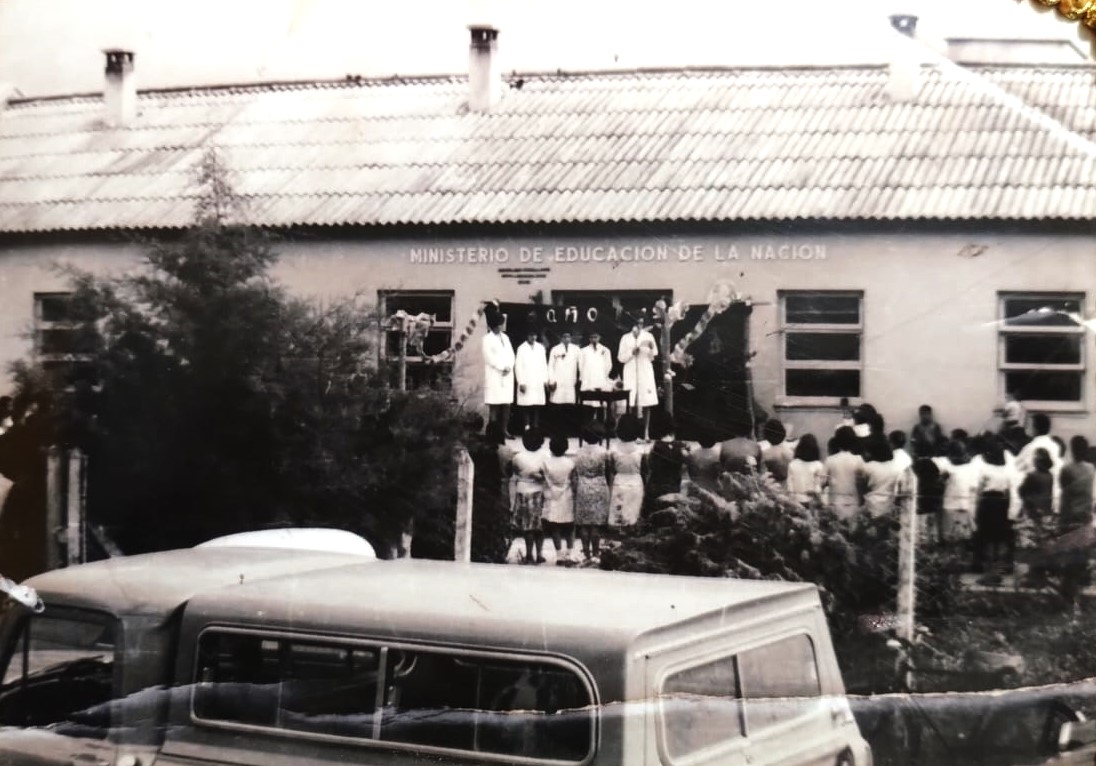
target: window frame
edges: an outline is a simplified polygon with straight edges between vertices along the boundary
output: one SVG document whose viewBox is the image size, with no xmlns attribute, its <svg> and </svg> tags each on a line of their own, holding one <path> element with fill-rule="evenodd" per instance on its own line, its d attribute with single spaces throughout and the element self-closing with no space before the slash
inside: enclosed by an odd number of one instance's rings
<svg viewBox="0 0 1096 766">
<path fill-rule="evenodd" d="M 82 364 L 87 364 L 93 361 L 93 354 L 74 352 L 44 352 L 43 334 L 53 330 L 78 331 L 85 327 L 86 323 L 75 320 L 44 320 L 44 300 L 61 298 L 71 302 L 73 291 L 57 291 L 37 291 L 33 293 L 33 357 L 45 369 L 51 370 L 64 369 L 70 373 Z M 69 389 L 74 388 L 71 382 L 63 387 Z"/>
<path fill-rule="evenodd" d="M 786 640 L 802 637 L 807 640 L 813 658 L 818 690 L 817 700 L 824 706 L 827 699 L 826 687 L 818 644 L 810 629 L 795 628 L 770 634 L 733 647 L 723 646 L 718 650 L 689 658 L 685 661 L 665 667 L 658 677 L 655 696 L 658 703 L 656 733 L 657 748 L 661 762 L 673 766 L 688 766 L 694 763 L 708 763 L 714 758 L 727 756 L 745 749 L 754 743 L 756 737 L 769 737 L 795 727 L 804 719 L 817 714 L 809 711 L 775 723 L 751 723 L 749 687 L 742 671 L 741 660 L 742 655 L 772 646 Z M 666 733 L 666 721 L 661 703 L 668 680 L 679 673 L 728 659 L 734 662 L 739 720 L 742 734 L 692 752 L 674 757 L 669 751 Z"/>
<path fill-rule="evenodd" d="M 1047 400 L 1023 399 L 1024 406 L 1031 411 L 1079 412 L 1086 411 L 1088 396 L 1086 383 L 1089 357 L 1085 343 L 1086 327 L 1082 324 L 1075 326 L 1043 326 L 1035 327 L 1009 326 L 1006 317 L 1006 305 L 1008 301 L 1018 299 L 1052 301 L 1076 301 L 1083 316 L 1087 303 L 1086 292 L 1058 291 L 1002 290 L 997 293 L 996 311 L 997 325 L 997 380 L 998 398 L 1002 400 L 1008 391 L 1007 378 L 1009 373 L 1021 372 L 1074 373 L 1080 378 L 1079 398 L 1075 400 Z M 1080 336 L 1079 348 L 1080 360 L 1076 363 L 1058 364 L 1007 362 L 1007 345 L 1009 337 L 1038 336 Z"/>
<path fill-rule="evenodd" d="M 787 373 L 791 370 L 853 370 L 859 372 L 860 388 L 858 396 L 848 396 L 849 404 L 855 405 L 865 401 L 864 326 L 865 328 L 864 303 L 865 294 L 863 290 L 838 290 L 791 289 L 778 291 L 778 334 L 780 347 L 779 394 L 776 405 L 786 407 L 802 407 L 835 408 L 840 406 L 841 396 L 804 396 L 792 395 L 787 392 Z M 788 297 L 819 296 L 856 298 L 858 302 L 858 320 L 856 324 L 832 323 L 811 323 L 787 322 L 787 305 Z M 854 361 L 828 360 L 788 360 L 787 337 L 795 333 L 854 335 L 858 337 L 858 359 Z"/>
<path fill-rule="evenodd" d="M 431 332 L 448 331 L 451 346 L 456 326 L 455 318 L 456 306 L 455 290 L 433 289 L 378 289 L 378 298 L 379 316 L 382 323 L 380 330 L 381 341 L 378 345 L 380 361 L 394 363 L 397 359 L 389 357 L 388 346 L 389 333 L 394 332 L 388 329 L 387 323 L 391 315 L 388 306 L 390 298 L 409 297 L 424 297 L 447 298 L 450 303 L 450 317 L 448 321 L 435 321 L 431 328 Z M 410 378 L 412 369 L 426 369 L 441 370 L 447 373 L 446 377 L 451 385 L 456 354 L 451 355 L 446 361 L 433 363 L 425 361 L 427 357 L 408 354 L 405 358 Z"/>
<path fill-rule="evenodd" d="M 228 625 L 207 625 L 197 634 L 187 707 L 188 718 L 194 725 L 221 730 L 254 732 L 275 737 L 429 755 L 452 756 L 485 762 L 545 766 L 588 766 L 596 757 L 600 740 L 600 700 L 591 673 L 576 660 L 555 655 L 503 650 L 488 650 L 397 640 L 374 639 L 289 631 L 259 630 Z M 511 662 L 530 662 L 558 667 L 570 673 L 579 680 L 589 699 L 590 739 L 585 757 L 576 761 L 541 758 L 478 751 L 379 739 L 383 713 L 374 719 L 372 738 L 367 738 L 305 731 L 253 724 L 202 718 L 196 714 L 195 699 L 201 685 L 201 640 L 209 633 L 251 637 L 261 640 L 292 641 L 351 649 L 357 648 L 376 651 L 383 670 L 386 654 L 396 650 Z M 383 672 L 378 676 L 378 688 L 382 688 L 386 679 Z"/>
</svg>

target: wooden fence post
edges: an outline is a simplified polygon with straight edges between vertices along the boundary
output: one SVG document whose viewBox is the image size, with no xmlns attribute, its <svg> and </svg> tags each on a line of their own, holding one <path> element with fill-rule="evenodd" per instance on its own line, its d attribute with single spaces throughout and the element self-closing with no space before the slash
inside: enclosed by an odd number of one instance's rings
<svg viewBox="0 0 1096 766">
<path fill-rule="evenodd" d="M 65 534 L 66 562 L 67 566 L 83 563 L 85 559 L 85 530 L 86 510 L 85 477 L 86 457 L 79 448 L 67 451 L 68 477 L 66 488 L 66 515 Z"/>
<path fill-rule="evenodd" d="M 471 561 L 474 471 L 474 464 L 467 450 L 463 448 L 458 451 L 457 493 L 456 516 L 454 528 L 454 561 L 467 563 Z"/>
<path fill-rule="evenodd" d="M 62 564 L 61 545 L 63 528 L 64 488 L 63 484 L 64 478 L 61 462 L 62 454 L 58 447 L 52 446 L 48 448 L 46 460 L 46 544 L 45 559 L 47 570 L 58 569 Z"/>
<path fill-rule="evenodd" d="M 898 564 L 897 625 L 899 638 L 912 641 L 915 634 L 916 555 L 917 541 L 917 522 L 915 496 L 907 496 L 899 499 L 900 524 L 899 537 Z"/>
</svg>

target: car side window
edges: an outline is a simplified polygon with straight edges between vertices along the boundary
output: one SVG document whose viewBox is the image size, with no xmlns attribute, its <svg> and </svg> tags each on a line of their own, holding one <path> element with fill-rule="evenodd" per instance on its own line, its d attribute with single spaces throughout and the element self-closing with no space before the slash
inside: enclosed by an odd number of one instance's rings
<svg viewBox="0 0 1096 766">
<path fill-rule="evenodd" d="M 673 673 L 664 680 L 659 696 L 662 738 L 666 752 L 672 762 L 691 753 L 707 749 L 745 735 L 741 694 L 735 656 L 727 656 Z"/>
<path fill-rule="evenodd" d="M 814 645 L 807 634 L 797 634 L 739 653 L 739 669 L 744 697 L 746 701 L 746 720 L 749 733 L 808 714 L 821 703 L 821 685 Z"/>
<path fill-rule="evenodd" d="M 329 736 L 388 744 L 403 749 L 490 753 L 518 759 L 581 763 L 593 752 L 596 712 L 590 688 L 576 672 L 560 662 L 482 652 L 340 642 L 334 640 L 273 636 L 214 629 L 202 633 L 191 709 L 197 721 L 219 725 L 249 725 L 300 733 L 304 736 Z"/>
</svg>

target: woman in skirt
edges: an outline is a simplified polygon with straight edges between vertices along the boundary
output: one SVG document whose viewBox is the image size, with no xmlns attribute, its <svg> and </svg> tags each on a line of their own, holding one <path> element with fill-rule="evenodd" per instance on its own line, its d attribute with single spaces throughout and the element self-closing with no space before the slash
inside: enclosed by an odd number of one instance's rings
<svg viewBox="0 0 1096 766">
<path fill-rule="evenodd" d="M 542 552 L 543 545 L 542 518 L 545 495 L 545 480 L 544 476 L 545 458 L 541 450 L 544 440 L 542 435 L 535 429 L 529 429 L 522 437 L 523 450 L 515 455 L 512 460 L 514 483 L 514 499 L 512 513 L 512 525 L 525 541 L 524 563 L 544 563 Z"/>
</svg>

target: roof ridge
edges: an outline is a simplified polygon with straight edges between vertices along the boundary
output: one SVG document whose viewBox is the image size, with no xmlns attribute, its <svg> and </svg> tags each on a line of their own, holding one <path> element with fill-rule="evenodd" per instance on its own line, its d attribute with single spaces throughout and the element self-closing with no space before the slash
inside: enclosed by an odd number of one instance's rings
<svg viewBox="0 0 1096 766">
<path fill-rule="evenodd" d="M 339 79 L 316 78 L 170 86 L 138 90 L 138 97 L 154 97 L 160 95 L 219 93 L 248 93 L 264 91 L 380 87 L 398 85 L 459 84 L 467 81 L 466 73 L 443 73 L 404 75 L 399 73 L 365 76 L 350 73 Z M 791 73 L 814 72 L 878 71 L 887 69 L 888 64 L 863 62 L 830 64 L 750 64 L 720 65 L 716 64 L 593 69 L 515 70 L 505 76 L 509 79 L 533 79 L 552 80 L 605 78 L 610 79 L 648 75 L 713 74 L 786 72 Z M 946 59 L 942 62 L 923 62 L 922 67 L 939 69 L 942 64 L 949 63 L 964 69 L 991 70 L 1033 70 L 1043 73 L 1059 71 L 1096 72 L 1096 62 L 1063 62 L 1034 64 L 1015 62 L 957 64 Z M 42 103 L 76 102 L 102 99 L 102 91 L 17 97 L 7 101 L 7 109 L 16 109 Z"/>
</svg>

